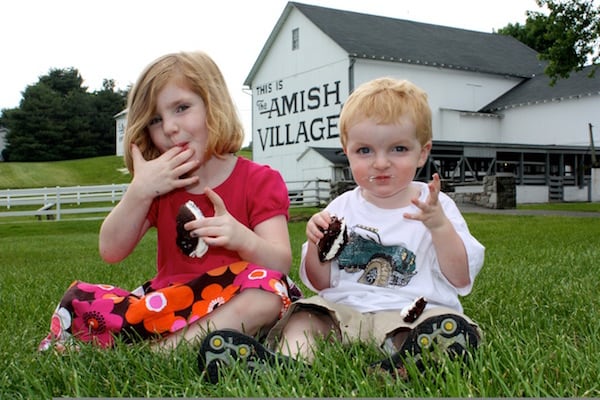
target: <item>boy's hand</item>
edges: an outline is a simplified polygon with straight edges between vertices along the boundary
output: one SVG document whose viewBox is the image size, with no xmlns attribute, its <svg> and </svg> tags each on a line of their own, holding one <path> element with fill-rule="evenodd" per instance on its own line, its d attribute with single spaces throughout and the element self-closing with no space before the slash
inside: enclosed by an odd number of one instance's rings
<svg viewBox="0 0 600 400">
<path fill-rule="evenodd" d="M 307 239 L 311 242 L 315 244 L 323 237 L 323 230 L 327 229 L 331 221 L 331 217 L 328 211 L 324 211 L 326 210 L 320 212 L 313 215 L 307 223 L 306 229 L 306 233 Z"/>
<path fill-rule="evenodd" d="M 448 221 L 443 210 L 439 202 L 439 194 L 441 190 L 441 182 L 438 174 L 434 173 L 432 182 L 429 182 L 428 186 L 430 194 L 424 202 L 420 202 L 419 198 L 412 199 L 412 203 L 419 208 L 421 212 L 416 214 L 406 213 L 403 216 L 408 219 L 421 221 L 428 229 L 432 230 L 442 226 Z"/>
</svg>

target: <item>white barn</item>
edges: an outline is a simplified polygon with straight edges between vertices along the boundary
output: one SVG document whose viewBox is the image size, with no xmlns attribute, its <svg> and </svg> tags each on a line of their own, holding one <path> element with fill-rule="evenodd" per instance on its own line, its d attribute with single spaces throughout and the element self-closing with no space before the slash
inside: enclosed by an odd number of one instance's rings
<svg viewBox="0 0 600 400">
<path fill-rule="evenodd" d="M 3 156 L 3 152 L 6 147 L 6 136 L 8 132 L 8 130 L 7 129 L 1 126 L 0 127 L 0 162 L 3 161 L 4 161 Z"/>
<path fill-rule="evenodd" d="M 592 149 L 590 145 L 592 129 L 600 125 L 600 78 L 589 78 L 585 69 L 551 87 L 535 51 L 511 37 L 290 2 L 285 8 L 244 82 L 252 91 L 252 147 L 254 160 L 280 170 L 291 192 L 300 192 L 308 180 L 338 181 L 350 178 L 345 157 L 340 151 L 338 121 L 340 110 L 349 93 L 362 82 L 382 76 L 411 80 L 427 91 L 433 115 L 433 149 L 428 165 L 419 172 L 417 179 L 426 180 L 437 170 L 446 182 L 460 184 L 481 182 L 483 176 L 504 173 L 514 174 L 517 185 L 517 202 L 576 201 L 600 200 L 600 195 L 592 189 Z"/>
<path fill-rule="evenodd" d="M 123 156 L 124 152 L 123 151 L 123 143 L 127 121 L 127 111 L 126 109 L 116 114 L 113 118 L 114 118 L 116 122 L 116 133 L 115 137 L 116 153 L 117 156 Z"/>
</svg>

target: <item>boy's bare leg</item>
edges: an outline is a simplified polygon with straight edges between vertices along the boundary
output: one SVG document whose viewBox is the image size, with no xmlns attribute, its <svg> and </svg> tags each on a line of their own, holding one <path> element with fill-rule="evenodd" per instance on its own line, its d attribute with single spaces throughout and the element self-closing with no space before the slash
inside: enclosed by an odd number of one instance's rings
<svg viewBox="0 0 600 400">
<path fill-rule="evenodd" d="M 317 338 L 324 338 L 331 332 L 336 332 L 336 328 L 330 316 L 323 313 L 315 313 L 305 310 L 300 310 L 291 315 L 282 332 L 282 337 L 279 343 L 279 352 L 295 359 L 301 358 L 309 363 L 313 361 L 314 357 L 315 342 Z"/>
</svg>

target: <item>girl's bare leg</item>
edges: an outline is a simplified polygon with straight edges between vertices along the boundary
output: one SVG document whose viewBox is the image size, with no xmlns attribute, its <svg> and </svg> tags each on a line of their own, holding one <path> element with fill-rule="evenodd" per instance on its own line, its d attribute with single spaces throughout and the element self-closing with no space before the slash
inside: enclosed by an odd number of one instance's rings
<svg viewBox="0 0 600 400">
<path fill-rule="evenodd" d="M 173 348 L 183 341 L 194 344 L 200 342 L 209 331 L 220 329 L 233 329 L 252 336 L 258 333 L 260 329 L 264 327 L 268 328 L 274 324 L 278 317 L 282 306 L 281 298 L 277 294 L 257 289 L 247 289 L 200 320 L 186 328 L 168 336 L 155 343 L 154 348 Z"/>
</svg>

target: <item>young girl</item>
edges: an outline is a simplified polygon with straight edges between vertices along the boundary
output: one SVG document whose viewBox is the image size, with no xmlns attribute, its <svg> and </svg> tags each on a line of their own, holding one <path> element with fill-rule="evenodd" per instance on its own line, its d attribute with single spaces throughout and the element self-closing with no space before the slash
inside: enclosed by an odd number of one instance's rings
<svg viewBox="0 0 600 400">
<path fill-rule="evenodd" d="M 157 230 L 157 275 L 133 292 L 106 285 L 97 285 L 76 281 L 68 289 L 53 315 L 50 334 L 40 343 L 39 350 L 54 348 L 61 350 L 75 338 L 105 347 L 113 345 L 115 335 L 120 335 L 125 341 L 158 338 L 157 345 L 171 347 L 182 341 L 193 342 L 213 329 L 228 328 L 254 335 L 274 324 L 291 303 L 290 293 L 298 295 L 297 288 L 289 286 L 286 278 L 292 259 L 287 223 L 289 202 L 287 189 L 280 174 L 270 168 L 236 156 L 243 142 L 243 130 L 223 77 L 216 64 L 203 52 L 184 52 L 162 56 L 148 66 L 132 89 L 128 101 L 128 124 L 125 137 L 125 162 L 133 178 L 123 198 L 105 219 L 100 230 L 99 245 L 100 256 L 108 263 L 117 263 L 130 255 L 145 233 L 154 226 Z M 180 206 L 193 200 L 204 216 L 183 225 L 191 237 L 205 241 L 209 251 L 200 257 L 187 256 L 177 245 L 177 216 Z"/>
</svg>

